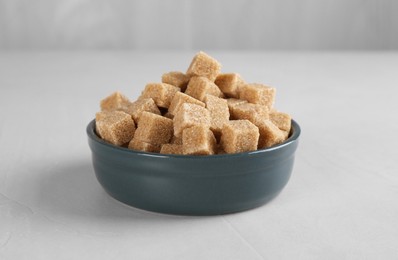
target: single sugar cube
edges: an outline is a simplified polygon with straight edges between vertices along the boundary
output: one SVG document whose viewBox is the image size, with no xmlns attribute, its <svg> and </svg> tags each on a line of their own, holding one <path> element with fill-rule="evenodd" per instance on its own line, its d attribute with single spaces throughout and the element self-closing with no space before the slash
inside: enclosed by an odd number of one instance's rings
<svg viewBox="0 0 398 260">
<path fill-rule="evenodd" d="M 153 144 L 158 145 L 164 144 L 169 142 L 173 134 L 173 121 L 170 119 L 162 116 L 147 112 L 142 112 L 140 119 L 134 138 L 146 142 Z"/>
<path fill-rule="evenodd" d="M 207 78 L 211 81 L 214 82 L 221 69 L 221 64 L 216 60 L 210 56 L 203 52 L 198 52 L 194 57 L 186 73 L 189 77 L 196 76 L 202 76 Z"/>
<path fill-rule="evenodd" d="M 288 139 L 289 137 L 290 131 L 284 131 L 282 130 L 283 135 L 284 139 L 284 141 Z"/>
<path fill-rule="evenodd" d="M 152 98 L 156 104 L 158 106 L 164 108 L 168 108 L 174 95 L 180 90 L 179 88 L 169 84 L 163 83 L 150 83 L 146 85 L 146 86 L 140 97 L 140 99 L 147 98 Z"/>
<path fill-rule="evenodd" d="M 173 154 L 182 155 L 183 153 L 183 146 L 180 144 L 163 144 L 161 147 L 160 153 L 163 154 Z"/>
<path fill-rule="evenodd" d="M 290 115 L 286 113 L 280 112 L 274 110 L 269 113 L 269 114 L 271 122 L 277 126 L 280 129 L 284 131 L 290 132 L 291 124 L 291 117 Z"/>
<path fill-rule="evenodd" d="M 121 110 L 125 107 L 129 105 L 131 103 L 127 97 L 120 93 L 120 92 L 117 91 L 115 92 L 104 99 L 100 101 L 100 107 L 102 111 Z"/>
<path fill-rule="evenodd" d="M 245 84 L 241 86 L 240 85 L 239 95 L 240 99 L 242 99 L 246 100 L 251 103 L 267 106 L 270 110 L 272 108 L 274 103 L 276 91 L 276 89 L 272 87 L 261 84 L 253 83 L 249 84 Z"/>
<path fill-rule="evenodd" d="M 161 114 L 153 99 L 151 98 L 141 98 L 127 106 L 124 111 L 125 112 L 129 114 L 133 117 L 134 121 L 138 123 L 141 115 L 143 111 L 149 112 L 160 115 Z"/>
<path fill-rule="evenodd" d="M 189 76 L 181 72 L 175 71 L 171 71 L 173 72 L 169 72 L 162 75 L 162 82 L 165 83 L 175 86 L 181 89 L 181 91 L 185 91 L 186 88 L 190 78 Z"/>
<path fill-rule="evenodd" d="M 235 73 L 228 73 L 224 74 L 219 74 L 214 82 L 227 97 L 238 98 L 239 96 L 239 87 L 245 83 L 239 74 Z"/>
<path fill-rule="evenodd" d="M 226 99 L 227 101 L 228 107 L 231 112 L 231 109 L 235 106 L 245 103 L 247 103 L 247 101 L 242 99 L 230 98 Z"/>
<path fill-rule="evenodd" d="M 186 103 L 181 105 L 180 109 L 178 110 L 173 119 L 174 127 L 174 135 L 177 137 L 181 137 L 183 129 L 198 125 L 202 125 L 210 127 L 210 113 L 206 108 L 193 104 Z"/>
<path fill-rule="evenodd" d="M 269 119 L 269 111 L 267 107 L 266 106 L 249 103 L 242 103 L 242 104 L 231 107 L 231 111 L 230 109 L 232 119 L 246 119 L 248 120 L 257 126 L 261 122 L 265 119 Z"/>
<path fill-rule="evenodd" d="M 103 111 L 96 114 L 96 131 L 99 136 L 103 139 L 115 145 L 121 146 L 122 145 L 129 142 L 133 138 L 135 131 L 135 125 L 134 121 L 130 115 L 124 112 L 120 111 Z"/>
<path fill-rule="evenodd" d="M 215 154 L 216 148 L 216 140 L 211 130 L 205 125 L 199 125 L 188 128 L 184 129 L 182 134 L 183 148 L 183 154 L 190 155 L 210 155 Z"/>
<path fill-rule="evenodd" d="M 221 91 L 218 87 L 218 86 L 208 79 L 204 77 L 192 77 L 189 82 L 186 90 L 185 93 L 186 94 L 201 101 L 204 101 L 205 96 L 208 94 L 213 95 L 219 97 L 223 97 L 223 93 Z"/>
<path fill-rule="evenodd" d="M 211 121 L 210 129 L 211 129 L 216 136 L 220 136 L 223 125 L 229 121 L 230 115 L 227 103 L 228 102 L 224 99 L 220 98 L 210 95 L 206 95 L 205 97 L 205 101 L 206 107 L 210 113 Z"/>
<path fill-rule="evenodd" d="M 263 123 L 258 126 L 260 134 L 260 136 L 258 144 L 258 148 L 261 149 L 270 147 L 276 144 L 282 143 L 286 138 L 285 137 L 285 133 L 281 130 L 269 120 L 264 120 Z"/>
<path fill-rule="evenodd" d="M 141 151 L 148 152 L 159 153 L 160 149 L 160 145 L 156 145 L 142 141 L 136 138 L 133 138 L 130 142 L 128 146 L 129 149 Z"/>
<path fill-rule="evenodd" d="M 187 103 L 195 104 L 200 106 L 205 107 L 205 104 L 202 102 L 188 95 L 181 92 L 177 92 L 172 100 L 170 105 L 168 111 L 171 115 L 175 115 L 176 111 L 179 109 L 182 104 Z"/>
<path fill-rule="evenodd" d="M 247 120 L 232 120 L 225 124 L 222 130 L 221 141 L 220 140 L 223 150 L 227 153 L 237 153 L 257 150 L 257 148 L 259 137 L 259 129 L 254 124 Z"/>
</svg>

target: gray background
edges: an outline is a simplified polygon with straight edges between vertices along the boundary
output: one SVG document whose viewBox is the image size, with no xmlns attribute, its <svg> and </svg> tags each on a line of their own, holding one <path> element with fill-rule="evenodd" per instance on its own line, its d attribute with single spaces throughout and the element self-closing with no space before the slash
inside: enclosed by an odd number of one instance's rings
<svg viewBox="0 0 398 260">
<path fill-rule="evenodd" d="M 0 49 L 133 49 L 137 50 L 170 49 L 190 50 L 195 49 L 262 49 L 323 50 L 358 49 L 363 50 L 398 49 L 398 1 L 394 0 L 236 0 L 203 0 L 199 1 L 189 0 L 67 0 L 0 0 Z"/>
</svg>

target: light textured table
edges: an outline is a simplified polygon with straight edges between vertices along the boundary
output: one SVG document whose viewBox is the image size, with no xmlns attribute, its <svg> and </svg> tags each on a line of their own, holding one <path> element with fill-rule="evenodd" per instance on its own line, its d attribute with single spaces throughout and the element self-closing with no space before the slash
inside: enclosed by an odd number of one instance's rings
<svg viewBox="0 0 398 260">
<path fill-rule="evenodd" d="M 276 108 L 291 113 L 303 129 L 292 177 L 282 193 L 274 200 L 262 207 L 242 213 L 210 217 L 187 217 L 156 214 L 128 207 L 108 196 L 96 180 L 91 163 L 85 128 L 98 109 L 98 101 L 117 89 L 134 99 L 148 82 L 159 81 L 162 73 L 172 70 L 185 71 L 194 53 L 165 52 L 153 53 L 113 52 L 44 52 L 38 53 L 20 52 L 10 53 L 2 52 L 0 56 L 0 259 L 398 259 L 398 115 L 398 53 L 383 52 L 297 53 L 208 52 L 223 63 L 223 71 L 240 72 L 246 81 L 267 83 L 277 87 Z"/>
</svg>

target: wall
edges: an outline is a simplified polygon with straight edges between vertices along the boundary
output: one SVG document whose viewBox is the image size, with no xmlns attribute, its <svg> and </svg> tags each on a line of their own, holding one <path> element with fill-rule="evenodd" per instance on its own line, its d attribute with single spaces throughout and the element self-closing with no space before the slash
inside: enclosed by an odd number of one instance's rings
<svg viewBox="0 0 398 260">
<path fill-rule="evenodd" d="M 392 0 L 229 0 L 82 0 L 0 0 L 0 49 L 84 49 L 88 48 L 145 49 L 303 49 L 398 49 L 398 1 Z"/>
</svg>

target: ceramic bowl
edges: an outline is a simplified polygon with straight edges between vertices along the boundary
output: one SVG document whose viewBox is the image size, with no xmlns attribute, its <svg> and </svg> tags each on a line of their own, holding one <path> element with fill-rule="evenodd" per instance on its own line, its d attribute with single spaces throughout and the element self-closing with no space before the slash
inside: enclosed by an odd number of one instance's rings
<svg viewBox="0 0 398 260">
<path fill-rule="evenodd" d="M 288 139 L 281 144 L 265 149 L 245 153 L 203 156 L 167 155 L 136 151 L 110 144 L 98 137 L 95 131 L 95 119 L 87 125 L 88 142 L 92 152 L 92 161 L 96 177 L 107 193 L 116 199 L 131 206 L 142 209 L 162 213 L 184 215 L 217 215 L 243 211 L 263 205 L 278 195 L 288 182 L 293 168 L 295 152 L 297 148 L 300 134 L 300 126 L 292 119 L 292 128 Z"/>
</svg>

